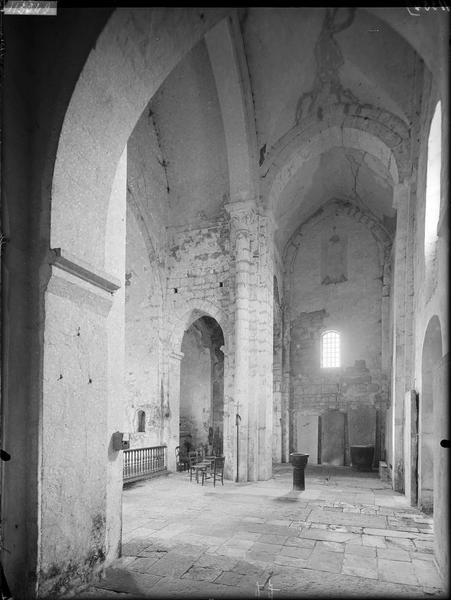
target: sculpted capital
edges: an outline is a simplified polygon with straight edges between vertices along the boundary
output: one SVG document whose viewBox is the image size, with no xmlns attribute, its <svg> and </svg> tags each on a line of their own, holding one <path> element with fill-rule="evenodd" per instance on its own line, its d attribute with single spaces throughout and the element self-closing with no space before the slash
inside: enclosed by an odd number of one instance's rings
<svg viewBox="0 0 451 600">
<path fill-rule="evenodd" d="M 231 230 L 236 234 L 241 231 L 248 231 L 257 220 L 257 213 L 256 206 L 254 201 L 246 200 L 244 201 L 241 200 L 233 202 L 225 204 L 225 209 L 229 215 L 231 227 Z"/>
</svg>

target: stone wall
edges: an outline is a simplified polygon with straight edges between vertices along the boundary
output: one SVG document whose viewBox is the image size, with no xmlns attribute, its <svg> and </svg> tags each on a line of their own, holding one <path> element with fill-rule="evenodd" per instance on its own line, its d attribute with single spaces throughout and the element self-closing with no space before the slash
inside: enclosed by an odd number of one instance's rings
<svg viewBox="0 0 451 600">
<path fill-rule="evenodd" d="M 228 311 L 230 287 L 229 274 L 230 265 L 229 250 L 229 228 L 226 222 L 221 220 L 198 228 L 184 227 L 176 227 L 168 229 L 167 284 L 168 299 L 166 308 L 170 312 L 173 308 L 178 312 L 188 300 L 195 300 L 211 302 L 215 304 L 224 311 Z"/>
<path fill-rule="evenodd" d="M 376 424 L 386 407 L 387 393 L 386 379 L 381 369 L 381 321 L 382 267 L 377 243 L 365 225 L 347 216 L 329 214 L 317 222 L 304 226 L 302 239 L 293 266 L 290 289 L 290 406 L 293 416 L 291 422 L 291 449 L 313 452 L 312 461 L 321 460 L 321 436 L 323 445 L 328 435 L 339 435 L 336 443 L 343 445 L 339 452 L 341 464 L 349 462 L 349 445 L 369 443 L 379 446 Z M 320 352 L 321 334 L 328 329 L 339 331 L 341 341 L 341 367 L 336 369 L 322 369 L 320 365 Z M 326 417 L 330 411 L 339 411 L 347 416 L 338 427 L 339 434 L 333 434 L 333 427 L 321 430 L 320 416 Z M 296 447 L 305 441 L 308 447 Z M 333 248 L 328 256 L 329 245 Z"/>
<path fill-rule="evenodd" d="M 217 316 L 214 311 L 225 311 L 228 307 L 230 291 L 229 284 L 228 227 L 226 222 L 220 222 L 201 228 L 173 228 L 160 233 L 160 240 L 169 237 L 169 248 L 164 255 L 164 262 L 157 258 L 150 240 L 148 226 L 137 205 L 144 201 L 132 196 L 129 189 L 127 218 L 126 315 L 126 361 L 125 378 L 127 401 L 128 430 L 131 434 L 131 447 L 142 447 L 169 443 L 169 436 L 177 446 L 179 441 L 178 409 L 174 412 L 175 397 L 169 389 L 169 385 L 186 389 L 183 382 L 187 372 L 192 379 L 194 371 L 204 385 L 205 363 L 201 369 L 193 364 L 187 367 L 188 362 L 195 359 L 191 350 L 181 362 L 180 380 L 169 383 L 168 352 L 182 352 L 182 332 L 190 326 L 197 316 L 208 313 Z M 224 356 L 220 348 L 225 342 L 221 336 L 221 344 L 216 343 L 212 358 L 207 350 L 209 387 L 214 383 L 210 374 L 213 362 L 220 381 L 213 399 L 220 398 L 221 410 L 215 412 L 215 427 L 222 436 L 224 381 Z M 146 432 L 137 432 L 139 409 L 146 413 Z M 182 428 L 187 415 L 181 414 Z M 195 435 L 205 443 L 203 434 Z M 173 344 L 173 335 L 181 344 Z M 186 398 L 181 397 L 181 402 L 187 402 Z M 172 450 L 168 450 L 168 455 L 172 456 Z"/>
</svg>

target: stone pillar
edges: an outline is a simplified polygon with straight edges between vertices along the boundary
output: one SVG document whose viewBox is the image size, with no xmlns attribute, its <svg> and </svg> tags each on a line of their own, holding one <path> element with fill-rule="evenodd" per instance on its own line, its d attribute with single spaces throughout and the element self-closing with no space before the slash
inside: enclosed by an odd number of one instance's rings
<svg viewBox="0 0 451 600">
<path fill-rule="evenodd" d="M 224 477 L 227 479 L 236 480 L 236 438 L 235 434 L 236 430 L 235 422 L 236 408 L 234 397 L 234 383 L 233 372 L 234 352 L 222 347 L 221 349 L 224 355 L 224 409 L 223 432 L 223 453 L 225 457 L 224 472 Z"/>
<path fill-rule="evenodd" d="M 281 403 L 282 425 L 282 462 L 286 463 L 290 462 L 289 453 L 290 455 L 290 417 L 292 414 L 290 411 L 290 387 L 291 383 L 290 378 L 290 346 L 291 342 L 290 313 L 287 304 L 287 300 L 285 297 L 283 306 L 282 325 L 283 329 L 282 350 L 282 384 Z"/>
<path fill-rule="evenodd" d="M 45 303 L 42 369 L 42 400 L 39 426 L 41 432 L 39 442 L 40 472 L 38 504 L 39 508 L 39 555 L 36 587 L 38 597 L 51 597 L 69 583 L 90 580 L 110 561 L 119 555 L 121 538 L 122 452 L 113 450 L 111 437 L 114 431 L 124 431 L 125 422 L 123 378 L 124 370 L 124 339 L 125 217 L 126 195 L 126 154 L 125 150 L 118 165 L 111 192 L 106 225 L 104 270 L 73 255 L 64 248 L 56 248 L 49 253 L 50 276 L 44 298 Z"/>
<path fill-rule="evenodd" d="M 394 192 L 394 206 L 397 210 L 397 221 L 394 260 L 393 311 L 393 330 L 392 397 L 392 474 L 393 490 L 404 493 L 403 427 L 404 409 L 404 395 L 406 387 L 405 359 L 406 355 L 406 273 L 408 256 L 407 255 L 409 232 L 409 187 L 407 183 L 395 185 Z"/>
<path fill-rule="evenodd" d="M 108 410 L 107 433 L 108 452 L 107 475 L 106 534 L 107 561 L 117 557 L 117 549 L 121 542 L 122 524 L 123 452 L 118 452 L 112 449 L 112 434 L 117 431 L 130 432 L 124 403 L 125 391 L 124 381 L 125 365 L 125 282 L 126 260 L 126 220 L 127 174 L 127 148 L 125 148 L 118 165 L 112 188 L 107 219 L 105 250 L 105 269 L 120 281 L 121 287 L 112 295 L 112 305 L 107 318 L 108 350 Z"/>
<path fill-rule="evenodd" d="M 265 480 L 271 477 L 272 473 L 273 406 L 273 347 L 274 343 L 273 316 L 274 245 L 273 240 L 274 224 L 271 213 L 266 213 L 258 217 L 258 227 L 256 245 L 253 255 L 258 259 L 256 288 L 256 317 L 251 320 L 251 325 L 255 330 L 255 350 L 251 352 L 251 368 L 252 400 L 257 409 L 258 446 L 254 462 L 258 467 L 256 475 L 259 480 Z M 253 377 L 254 372 L 257 376 Z"/>
<path fill-rule="evenodd" d="M 383 250 L 382 281 L 381 321 L 381 366 L 382 372 L 386 377 L 390 370 L 389 363 L 391 353 L 389 339 L 390 341 L 390 313 L 391 283 L 391 245 L 386 245 Z"/>
<path fill-rule="evenodd" d="M 164 403 L 162 407 L 163 412 L 164 432 L 164 439 L 167 446 L 167 466 L 169 471 L 176 472 L 175 448 L 179 445 L 180 425 L 180 375 L 181 361 L 184 355 L 182 352 L 170 351 L 168 356 L 167 381 L 165 399 Z"/>
<path fill-rule="evenodd" d="M 433 381 L 434 421 L 434 453 L 433 457 L 434 465 L 434 527 L 435 531 L 434 540 L 434 554 L 443 582 L 445 591 L 449 591 L 450 587 L 449 569 L 450 565 L 449 531 L 448 527 L 449 523 L 450 501 L 449 478 L 450 448 L 442 445 L 442 440 L 450 440 L 449 403 L 449 354 L 447 353 L 433 371 L 432 377 Z"/>
<path fill-rule="evenodd" d="M 282 461 L 282 445 L 283 441 L 282 434 L 282 344 L 282 314 L 280 309 L 274 300 L 273 309 L 273 317 L 274 329 L 273 334 L 274 338 L 273 357 L 273 449 L 273 460 L 278 463 Z"/>
<path fill-rule="evenodd" d="M 255 428 L 255 419 L 254 410 L 249 416 L 249 356 L 250 352 L 249 333 L 249 304 L 250 296 L 249 292 L 251 264 L 251 235 L 256 219 L 255 202 L 239 200 L 225 205 L 230 217 L 231 248 L 235 258 L 235 290 L 234 369 L 234 388 L 235 416 L 239 415 L 238 443 L 234 451 L 234 478 L 238 468 L 238 481 L 248 481 L 249 441 L 252 450 L 255 439 L 250 440 L 250 428 Z M 237 433 L 235 430 L 235 445 Z"/>
</svg>

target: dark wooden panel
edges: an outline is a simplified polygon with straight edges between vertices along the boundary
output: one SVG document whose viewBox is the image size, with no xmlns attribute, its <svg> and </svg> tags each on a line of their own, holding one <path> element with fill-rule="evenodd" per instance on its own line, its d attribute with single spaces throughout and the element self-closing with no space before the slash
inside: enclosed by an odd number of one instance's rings
<svg viewBox="0 0 451 600">
<path fill-rule="evenodd" d="M 337 411 L 328 411 L 322 415 L 321 422 L 321 462 L 324 464 L 330 464 L 340 466 L 344 466 L 345 448 L 345 417 L 344 413 Z"/>
</svg>

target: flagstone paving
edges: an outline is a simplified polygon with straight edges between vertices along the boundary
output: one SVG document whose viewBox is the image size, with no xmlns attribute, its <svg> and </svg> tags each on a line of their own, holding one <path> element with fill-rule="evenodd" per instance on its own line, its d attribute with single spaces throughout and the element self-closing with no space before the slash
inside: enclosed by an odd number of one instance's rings
<svg viewBox="0 0 451 600">
<path fill-rule="evenodd" d="M 238 484 L 228 481 L 223 486 L 199 485 L 184 472 L 138 483 L 123 491 L 123 535 L 122 556 L 106 569 L 103 578 L 77 597 L 82 598 L 135 598 L 194 597 L 198 598 L 305 597 L 447 597 L 434 563 L 432 518 L 409 506 L 404 496 L 395 492 L 374 473 L 360 473 L 346 467 L 308 466 L 306 472 L 306 491 L 292 492 L 292 470 L 290 465 L 275 465 L 273 479 L 265 482 Z"/>
</svg>

